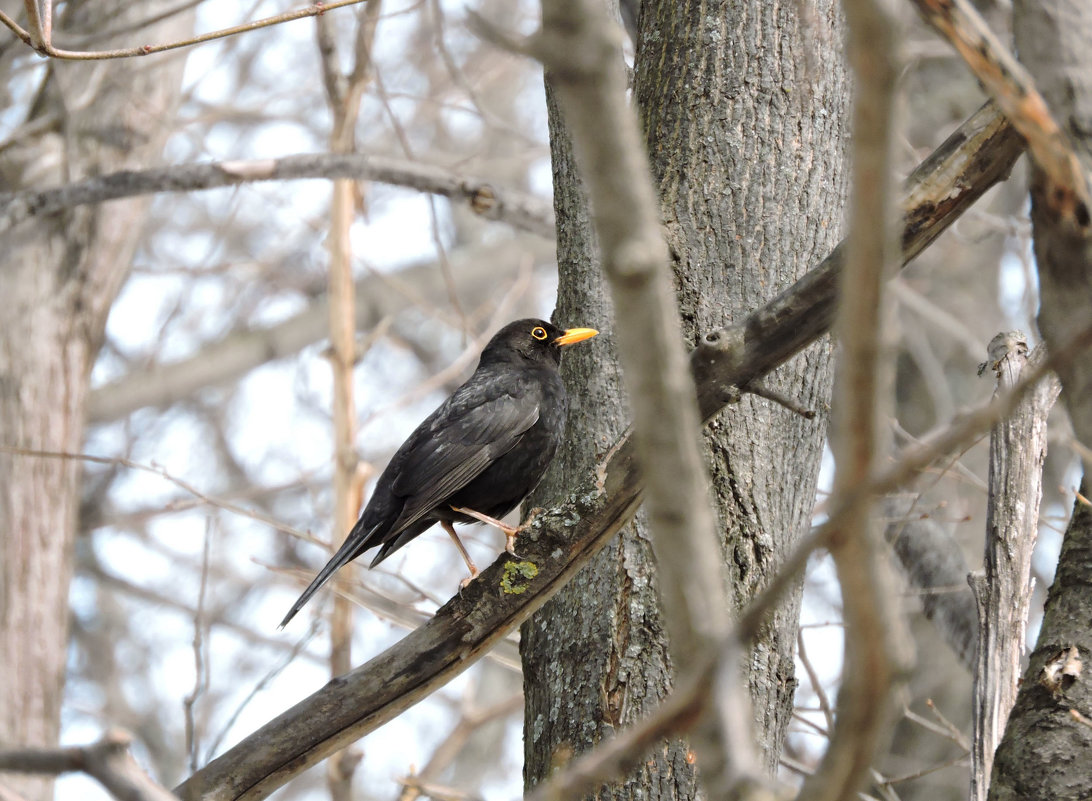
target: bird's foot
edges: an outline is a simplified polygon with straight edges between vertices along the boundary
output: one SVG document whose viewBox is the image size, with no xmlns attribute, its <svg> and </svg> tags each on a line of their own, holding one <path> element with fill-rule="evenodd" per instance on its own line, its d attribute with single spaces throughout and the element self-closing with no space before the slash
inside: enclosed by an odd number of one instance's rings
<svg viewBox="0 0 1092 801">
<path fill-rule="evenodd" d="M 467 577 L 460 581 L 460 592 L 468 587 L 475 578 L 477 578 L 480 572 L 474 565 L 471 572 Z"/>
<path fill-rule="evenodd" d="M 523 559 L 520 555 L 515 552 L 515 541 L 518 535 L 529 527 L 537 516 L 546 510 L 542 507 L 534 507 L 529 512 L 525 520 L 522 521 L 518 527 L 510 531 L 505 531 L 506 542 L 505 551 L 517 559 Z"/>
<path fill-rule="evenodd" d="M 450 522 L 446 521 L 441 521 L 441 526 L 448 534 L 459 551 L 464 560 L 469 571 L 470 575 L 460 583 L 460 593 L 480 572 L 462 543 Z"/>
<path fill-rule="evenodd" d="M 518 530 L 495 518 L 467 508 L 451 506 L 452 510 L 458 513 L 464 514 L 488 525 L 494 526 L 507 534 L 514 533 Z"/>
<path fill-rule="evenodd" d="M 515 543 L 519 530 L 518 528 L 510 533 L 505 532 L 505 536 L 506 542 L 505 547 L 505 551 L 516 559 L 522 559 L 515 551 Z"/>
<path fill-rule="evenodd" d="M 453 511 L 469 516 L 481 522 L 499 529 L 504 533 L 506 542 L 505 551 L 517 559 L 521 557 L 515 552 L 515 541 L 519 533 L 542 509 L 538 508 L 534 509 L 526 521 L 518 527 L 512 527 L 495 518 L 467 508 L 452 506 Z"/>
</svg>

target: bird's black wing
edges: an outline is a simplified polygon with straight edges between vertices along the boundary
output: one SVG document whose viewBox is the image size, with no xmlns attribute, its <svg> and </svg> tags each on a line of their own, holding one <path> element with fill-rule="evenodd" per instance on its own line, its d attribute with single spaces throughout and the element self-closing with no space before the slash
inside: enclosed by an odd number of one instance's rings
<svg viewBox="0 0 1092 801">
<path fill-rule="evenodd" d="M 384 538 L 389 539 L 415 522 L 471 482 L 495 461 L 514 447 L 539 418 L 538 399 L 520 392 L 504 391 L 495 386 L 468 387 L 464 385 L 436 415 L 415 432 L 398 465 L 398 473 L 392 485 L 393 494 L 406 499 L 401 513 Z"/>
<path fill-rule="evenodd" d="M 398 537 L 424 518 L 426 514 L 464 487 L 518 443 L 525 432 L 539 419 L 539 397 L 519 383 L 497 381 L 476 375 L 450 397 L 414 431 L 398 450 L 381 477 L 372 501 L 338 550 L 295 603 L 280 624 L 282 629 L 311 597 L 338 569 L 370 548 L 382 544 L 386 553 L 399 547 Z M 387 514 L 401 502 L 402 509 L 391 523 Z M 389 476 L 390 487 L 383 486 Z"/>
</svg>

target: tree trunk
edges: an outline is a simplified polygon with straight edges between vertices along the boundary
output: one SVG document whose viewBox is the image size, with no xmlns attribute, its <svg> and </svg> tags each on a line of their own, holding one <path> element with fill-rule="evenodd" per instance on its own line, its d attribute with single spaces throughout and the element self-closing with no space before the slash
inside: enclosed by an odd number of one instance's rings
<svg viewBox="0 0 1092 801">
<path fill-rule="evenodd" d="M 107 313 L 126 274 L 141 230 L 140 221 L 149 201 L 143 198 L 31 219 L 6 236 L 0 260 L 5 312 L 0 317 L 0 444 L 16 448 L 70 453 L 81 451 L 90 369 L 102 339 Z M 65 675 L 69 583 L 78 494 L 79 461 L 2 452 L 0 460 L 0 618 L 0 743 L 46 746 L 57 743 Z M 0 173 L 9 189 L 38 188 L 128 167 L 147 166 L 161 151 L 179 95 L 183 58 L 176 53 L 144 59 L 80 63 L 51 63 L 28 121 L 53 120 L 44 133 L 31 134 L 3 152 Z M 117 2 L 69 6 L 55 25 L 62 41 L 66 30 L 85 33 L 152 17 L 175 3 L 165 2 L 137 4 Z M 2 782 L 29 801 L 43 801 L 52 795 L 52 779 L 8 774 Z M 186 12 L 139 33 L 154 42 L 184 35 L 192 28 L 192 15 Z M 97 48 L 130 43 L 95 40 Z"/>
<path fill-rule="evenodd" d="M 552 770 L 653 709 L 672 685 L 666 638 L 662 628 L 652 550 L 641 514 L 521 629 L 525 703 L 525 784 L 532 787 Z M 566 440 L 530 505 L 548 506 L 569 490 L 574 475 L 588 475 L 629 424 L 620 370 L 610 334 L 612 311 L 599 268 L 598 255 L 581 180 L 577 174 L 570 141 L 547 79 L 547 105 L 549 111 L 558 237 L 559 284 L 556 317 L 563 325 L 591 325 L 604 331 L 586 347 L 564 355 L 563 374 L 572 398 Z M 695 777 L 683 743 L 666 744 L 621 783 L 604 789 L 601 798 L 691 799 L 696 792 Z"/>
<path fill-rule="evenodd" d="M 836 2 L 810 4 L 805 14 L 797 3 L 721 4 L 717 13 L 699 4 L 664 2 L 645 4 L 637 56 L 635 92 L 645 121 L 654 174 L 659 182 L 669 242 L 675 255 L 675 275 L 687 335 L 693 343 L 706 331 L 729 323 L 765 302 L 828 253 L 840 239 L 848 170 L 844 169 L 849 98 L 842 53 L 842 30 Z M 730 598 L 737 613 L 765 584 L 808 525 L 812 515 L 831 384 L 831 349 L 825 341 L 767 378 L 767 383 L 821 415 L 811 422 L 769 401 L 749 396 L 710 425 L 707 436 L 709 462 L 723 537 Z M 800 590 L 787 595 L 748 654 L 747 669 L 757 739 L 768 771 L 776 771 L 796 685 L 793 662 Z"/>
<path fill-rule="evenodd" d="M 847 95 L 840 52 L 841 32 L 832 3 L 824 2 L 802 28 L 797 4 L 758 4 L 757 9 L 645 0 L 636 63 L 636 97 L 646 123 L 654 174 L 659 182 L 683 320 L 691 343 L 704 331 L 727 324 L 781 290 L 829 252 L 838 239 L 846 183 L 843 165 Z M 573 754 L 586 750 L 612 731 L 643 717 L 670 690 L 672 671 L 660 619 L 655 560 L 640 518 L 522 629 L 525 687 L 525 781 L 530 787 Z M 810 520 L 825 427 L 761 400 L 746 400 L 710 426 L 707 442 L 735 611 L 759 590 Z M 533 503 L 544 506 L 564 492 L 567 476 L 587 474 L 627 422 L 617 364 L 605 336 L 583 351 L 566 355 L 564 371 L 573 399 L 567 442 Z M 611 329 L 586 207 L 563 126 L 548 90 L 560 272 L 557 315 L 561 322 Z M 796 591 L 783 603 L 750 654 L 747 666 L 756 727 L 767 770 L 775 771 L 795 689 L 792 662 L 800 594 Z M 599 792 L 601 798 L 694 798 L 698 788 L 685 743 L 666 743 L 621 782 Z M 775 374 L 769 381 L 805 405 L 824 411 L 830 394 L 830 349 L 824 344 Z M 767 49 L 772 40 L 778 42 L 776 58 Z"/>
</svg>

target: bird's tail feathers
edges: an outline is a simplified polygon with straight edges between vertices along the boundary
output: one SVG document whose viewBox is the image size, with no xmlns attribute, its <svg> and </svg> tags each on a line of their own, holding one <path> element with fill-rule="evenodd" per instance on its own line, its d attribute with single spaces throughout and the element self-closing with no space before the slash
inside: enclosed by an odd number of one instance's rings
<svg viewBox="0 0 1092 801">
<path fill-rule="evenodd" d="M 340 548 L 321 570 L 293 605 L 277 629 L 283 629 L 310 599 L 332 576 L 339 569 L 354 559 L 370 546 L 368 541 L 373 533 L 381 524 L 375 526 L 365 533 L 359 532 L 360 520 Z"/>
</svg>

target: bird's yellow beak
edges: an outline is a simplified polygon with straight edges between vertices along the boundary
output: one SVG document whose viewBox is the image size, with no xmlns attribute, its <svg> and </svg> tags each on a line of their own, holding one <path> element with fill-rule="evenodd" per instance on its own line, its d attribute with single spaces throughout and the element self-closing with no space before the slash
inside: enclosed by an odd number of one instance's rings
<svg viewBox="0 0 1092 801">
<path fill-rule="evenodd" d="M 555 339 L 554 343 L 558 345 L 568 345 L 595 337 L 599 333 L 596 329 L 588 328 L 573 328 L 567 330 L 560 336 Z"/>
</svg>

